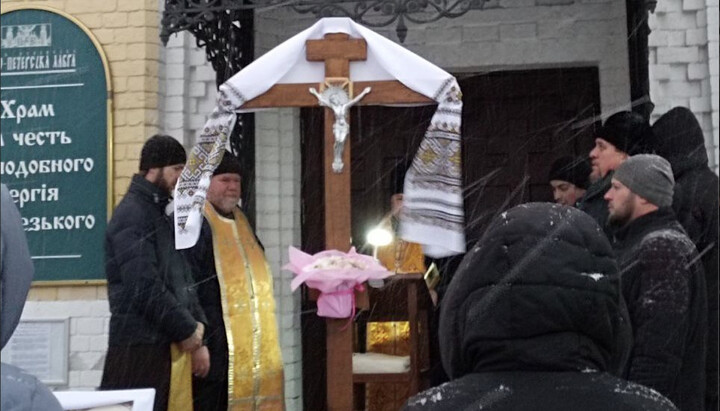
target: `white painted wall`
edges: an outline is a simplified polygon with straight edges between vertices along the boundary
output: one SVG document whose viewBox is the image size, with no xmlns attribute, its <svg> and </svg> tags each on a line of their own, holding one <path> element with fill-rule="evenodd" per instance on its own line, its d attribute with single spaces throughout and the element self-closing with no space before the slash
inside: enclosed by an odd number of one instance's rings
<svg viewBox="0 0 720 411">
<path fill-rule="evenodd" d="M 298 117 L 296 110 L 290 109 L 279 109 L 256 114 L 256 210 L 257 234 L 265 247 L 266 256 L 273 273 L 278 323 L 285 370 L 285 387 L 286 405 L 288 410 L 302 410 L 302 371 L 301 367 L 300 298 L 299 291 L 294 293 L 290 289 L 290 282 L 293 276 L 290 272 L 282 271 L 281 267 L 288 262 L 288 249 L 289 245 L 300 246 L 300 172 L 301 160 Z"/>
<path fill-rule="evenodd" d="M 629 78 L 627 52 L 625 6 L 620 0 L 497 0 L 494 8 L 471 11 L 461 18 L 447 19 L 421 26 L 408 23 L 409 31 L 404 46 L 437 65 L 451 72 L 484 72 L 492 70 L 542 68 L 573 66 L 598 66 L 600 75 L 602 113 L 607 116 L 629 104 Z M 298 15 L 287 9 L 274 9 L 256 14 L 256 43 L 267 50 L 317 21 L 312 16 Z M 395 26 L 375 30 L 396 42 Z"/>
<path fill-rule="evenodd" d="M 182 32 L 171 36 L 166 47 L 161 49 L 160 66 L 160 124 L 163 132 L 180 140 L 186 147 L 190 148 L 205 122 L 207 114 L 211 112 L 214 106 L 216 93 L 215 73 L 210 63 L 206 61 L 204 50 L 197 47 L 193 36 L 187 32 Z"/>
<path fill-rule="evenodd" d="M 682 106 L 689 108 L 697 117 L 705 135 L 705 142 L 711 167 L 717 172 L 719 159 L 718 148 L 718 0 L 667 0 L 658 2 L 655 13 L 650 15 L 649 24 L 652 31 L 649 37 L 650 61 L 650 87 L 651 97 L 656 106 L 653 115 L 653 121 L 673 107 Z"/>
</svg>

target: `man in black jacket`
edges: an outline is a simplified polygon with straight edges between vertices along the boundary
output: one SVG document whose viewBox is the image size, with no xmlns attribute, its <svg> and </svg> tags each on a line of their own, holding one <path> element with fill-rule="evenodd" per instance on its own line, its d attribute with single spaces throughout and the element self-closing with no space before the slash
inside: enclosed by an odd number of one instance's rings
<svg viewBox="0 0 720 411">
<path fill-rule="evenodd" d="M 515 207 L 495 218 L 479 241 L 466 255 L 448 289 L 441 311 L 440 326 L 442 361 L 452 381 L 419 394 L 408 401 L 405 409 L 514 411 L 518 410 L 591 411 L 676 410 L 664 396 L 643 386 L 620 379 L 610 372 L 613 359 L 631 346 L 627 313 L 621 299 L 618 269 L 609 242 L 593 219 L 575 208 L 547 203 L 531 203 Z"/>
<path fill-rule="evenodd" d="M 696 248 L 676 219 L 671 209 L 674 181 L 670 164 L 660 156 L 647 154 L 630 157 L 614 173 L 610 189 L 604 197 L 608 200 L 609 220 L 617 228 L 615 248 L 622 277 L 623 295 L 627 304 L 633 328 L 634 342 L 626 373 L 627 379 L 653 388 L 669 398 L 682 411 L 703 411 L 705 384 L 705 353 L 707 326 L 707 301 L 704 275 Z"/>
<path fill-rule="evenodd" d="M 655 152 L 668 160 L 672 167 L 675 180 L 675 188 L 672 206 L 680 223 L 696 246 L 703 263 L 708 294 L 708 335 L 706 369 L 706 410 L 718 411 L 718 303 L 719 249 L 718 245 L 719 203 L 718 176 L 708 167 L 708 156 L 705 148 L 703 132 L 699 123 L 691 111 L 683 107 L 677 107 L 664 114 L 653 126 Z"/>
<path fill-rule="evenodd" d="M 108 352 L 106 357 L 101 389 L 156 388 L 155 410 L 167 410 L 171 376 L 171 344 L 176 342 L 180 351 L 192 352 L 201 348 L 205 318 L 192 285 L 192 274 L 182 255 L 175 249 L 172 218 L 166 214 L 169 199 L 186 160 L 184 148 L 171 136 L 157 135 L 150 138 L 142 148 L 139 174 L 134 175 L 127 193 L 116 209 L 108 225 L 105 244 L 109 302 L 111 311 Z"/>
<path fill-rule="evenodd" d="M 590 176 L 592 183 L 583 197 L 578 204 L 579 209 L 589 214 L 604 230 L 611 240 L 613 234 L 607 224 L 608 211 L 606 201 L 602 198 L 610 187 L 610 181 L 612 177 L 612 172 L 630 155 L 647 152 L 652 130 L 648 122 L 639 114 L 628 111 L 623 111 L 614 114 L 607 119 L 596 135 L 594 148 L 589 153 L 592 168 Z"/>
</svg>

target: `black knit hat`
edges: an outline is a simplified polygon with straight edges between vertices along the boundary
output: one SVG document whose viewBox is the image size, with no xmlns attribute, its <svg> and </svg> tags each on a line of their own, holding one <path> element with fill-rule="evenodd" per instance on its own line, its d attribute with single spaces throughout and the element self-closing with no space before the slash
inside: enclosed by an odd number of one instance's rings
<svg viewBox="0 0 720 411">
<path fill-rule="evenodd" d="M 623 111 L 614 114 L 608 118 L 595 136 L 605 140 L 614 145 L 617 149 L 630 155 L 648 152 L 648 147 L 652 140 L 652 130 L 648 121 L 639 114 L 629 111 Z"/>
<path fill-rule="evenodd" d="M 573 184 L 579 188 L 586 189 L 589 185 L 589 176 L 591 172 L 591 168 L 586 159 L 571 157 L 573 156 L 566 156 L 556 159 L 551 166 L 548 179 L 549 181 L 556 180 L 565 181 Z"/>
<path fill-rule="evenodd" d="M 222 159 L 220 163 L 213 173 L 213 176 L 221 174 L 234 173 L 242 176 L 242 169 L 240 161 L 236 158 L 233 154 L 226 150 L 223 155 Z"/>
<path fill-rule="evenodd" d="M 178 164 L 185 164 L 187 158 L 185 150 L 179 142 L 171 136 L 158 134 L 153 136 L 146 141 L 141 151 L 140 164 L 140 171 L 147 171 L 152 168 L 161 168 L 167 166 Z"/>
</svg>

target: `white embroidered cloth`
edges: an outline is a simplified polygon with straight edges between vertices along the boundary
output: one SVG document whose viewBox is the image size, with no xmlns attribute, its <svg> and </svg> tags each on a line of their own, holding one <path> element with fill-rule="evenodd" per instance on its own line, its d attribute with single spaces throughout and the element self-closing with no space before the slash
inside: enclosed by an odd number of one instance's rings
<svg viewBox="0 0 720 411">
<path fill-rule="evenodd" d="M 462 105 L 460 88 L 453 76 L 401 46 L 347 18 L 324 18 L 309 28 L 286 41 L 256 60 L 219 87 L 217 106 L 210 115 L 181 175 L 175 193 L 175 218 L 176 248 L 181 249 L 192 247 L 197 241 L 202 221 L 202 211 L 212 172 L 220 161 L 237 113 L 244 112 L 243 104 L 267 91 L 275 84 L 322 83 L 325 79 L 323 62 L 308 62 L 305 57 L 305 41 L 312 39 L 322 39 L 327 33 L 345 33 L 354 38 L 363 38 L 367 43 L 367 60 L 350 62 L 350 81 L 369 81 L 398 80 L 407 87 L 436 101 L 438 106 L 411 167 L 406 174 L 404 190 L 404 210 L 401 216 L 401 235 L 406 240 L 422 244 L 426 254 L 432 257 L 442 257 L 465 252 L 463 201 L 461 179 L 460 132 Z"/>
</svg>

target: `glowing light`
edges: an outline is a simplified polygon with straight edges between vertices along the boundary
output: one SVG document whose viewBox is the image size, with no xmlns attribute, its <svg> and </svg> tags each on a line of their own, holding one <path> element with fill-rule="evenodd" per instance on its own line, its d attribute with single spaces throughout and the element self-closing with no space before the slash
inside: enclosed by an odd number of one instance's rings
<svg viewBox="0 0 720 411">
<path fill-rule="evenodd" d="M 368 232 L 366 239 L 368 243 L 376 247 L 380 247 L 388 245 L 392 242 L 393 236 L 391 232 L 384 228 L 380 227 L 376 227 Z"/>
</svg>

